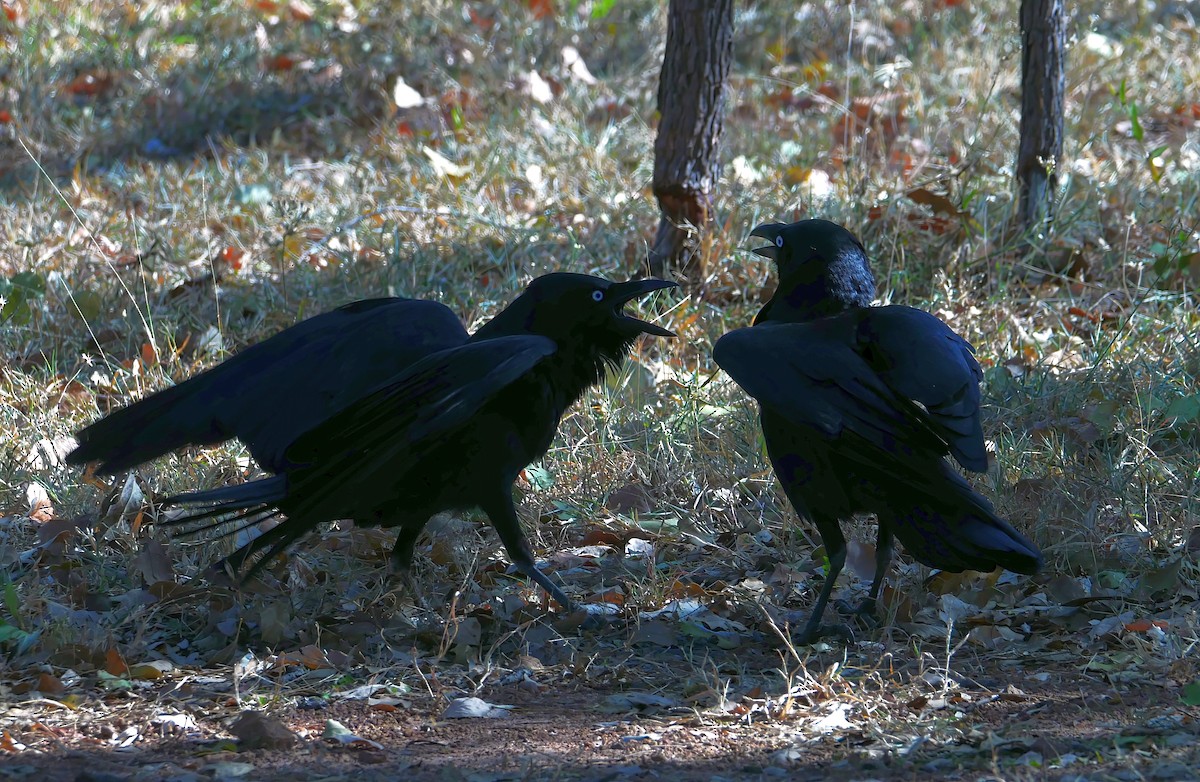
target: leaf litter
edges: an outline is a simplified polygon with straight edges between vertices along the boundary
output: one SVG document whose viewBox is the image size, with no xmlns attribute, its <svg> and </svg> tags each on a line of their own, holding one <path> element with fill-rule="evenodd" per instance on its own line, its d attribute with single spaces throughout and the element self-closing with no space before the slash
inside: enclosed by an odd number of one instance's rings
<svg viewBox="0 0 1200 782">
<path fill-rule="evenodd" d="M 1080 776 L 1182 778 L 1196 765 L 1196 556 L 1187 463 L 1154 457 L 1194 450 L 1198 406 L 1187 357 L 1164 348 L 1159 367 L 1124 371 L 1091 351 L 1141 310 L 1159 334 L 1178 326 L 1196 253 L 1115 199 L 1082 240 L 1016 259 L 1001 302 L 962 295 L 1005 250 L 977 232 L 980 201 L 954 184 L 976 176 L 935 138 L 919 138 L 921 114 L 901 56 L 867 74 L 876 95 L 846 95 L 837 67 L 774 32 L 763 38 L 771 86 L 744 89 L 739 118 L 766 111 L 827 130 L 834 156 L 815 161 L 797 144 L 772 158 L 739 140 L 739 125 L 759 134 L 761 122 L 730 123 L 734 176 L 813 201 L 838 195 L 858 158 L 892 171 L 891 195 L 864 208 L 869 241 L 948 261 L 934 270 L 896 269 L 894 296 L 939 301 L 939 314 L 981 346 L 998 438 L 995 493 L 1025 528 L 1045 531 L 1054 565 L 1035 580 L 1000 574 L 930 574 L 901 557 L 888 575 L 877 625 L 855 626 L 856 641 L 792 649 L 787 631 L 804 620 L 825 569 L 824 556 L 773 496 L 744 407 L 719 381 L 698 391 L 710 312 L 680 310 L 678 329 L 692 347 L 632 379 L 648 401 L 631 402 L 615 381 L 568 421 L 552 463 L 529 469 L 521 507 L 542 533 L 547 566 L 604 621 L 600 629 L 551 613 L 538 591 L 517 580 L 478 520 L 459 518 L 421 545 L 416 575 L 434 614 L 387 578 L 388 534 L 335 524 L 235 592 L 201 571 L 222 542 L 191 547 L 156 532 L 156 494 L 140 474 L 109 485 L 99 518 L 59 499 L 58 435 L 21 422 L 21 487 L 41 486 L 46 497 L 4 508 L 0 544 L 6 574 L 0 639 L 7 664 L 0 679 L 0 753 L 74 779 L 63 746 L 103 765 L 116 749 L 146 777 L 295 778 L 296 769 L 318 768 L 322 776 L 449 777 L 464 769 L 521 779 L 555 763 L 636 775 L 881 777 L 960 772 L 1040 779 L 1050 772 Z M 296 308 L 287 279 L 316 244 L 370 266 L 410 243 L 488 257 L 487 285 L 546 262 L 547 239 L 565 226 L 588 257 L 612 254 L 592 225 L 638 240 L 637 183 L 599 210 L 594 193 L 572 193 L 562 163 L 534 156 L 509 163 L 486 147 L 487 116 L 511 93 L 547 150 L 578 134 L 596 166 L 623 143 L 645 154 L 647 136 L 624 139 L 626 124 L 641 128 L 645 98 L 613 76 L 615 65 L 587 35 L 526 58 L 489 93 L 480 64 L 489 53 L 559 12 L 551 2 L 506 10 L 477 2 L 438 21 L 439 58 L 467 64 L 450 80 L 404 66 L 420 92 L 396 75 L 397 62 L 360 69 L 372 82 L 355 99 L 383 101 L 390 125 L 350 109 L 347 119 L 380 129 L 352 144 L 350 175 L 326 160 L 329 134 L 291 125 L 264 144 L 288 157 L 288 174 L 261 171 L 230 141 L 237 184 L 202 201 L 231 214 L 190 231 L 213 246 L 170 250 L 190 259 L 223 258 L 222 318 L 241 311 L 265 334 Z M 304 203 L 325 175 L 340 191 L 369 174 L 377 148 L 404 188 L 436 203 L 466 194 L 471 215 L 482 210 L 521 228 L 493 246 L 461 248 L 450 207 L 401 225 L 373 218 L 335 238 L 341 215 L 278 231 L 291 198 Z M 253 69 L 310 90 L 321 60 L 338 58 L 339 35 L 397 29 L 343 4 L 253 3 Z M 86 404 L 117 405 L 187 365 L 183 354 L 138 336 L 112 363 L 43 385 L 63 417 Z M 182 302 L 214 287 L 117 237 L 96 238 L 98 257 Z M 94 65 L 58 80 L 79 114 L 118 123 L 109 103 L 136 94 L 131 71 Z M 54 311 L 45 274 L 3 270 L 6 316 L 23 329 Z M 741 319 L 765 279 L 731 252 L 709 291 Z M 240 714 L 262 710 L 299 739 L 290 750 L 245 750 L 228 737 Z M 869 521 L 856 525 L 838 596 L 860 600 L 874 570 Z M 248 477 L 245 455 L 219 463 L 190 455 L 171 463 L 177 480 L 212 483 Z M 1127 247 L 1130 280 L 1162 266 L 1155 299 L 1103 269 L 1105 245 Z M 878 53 L 904 34 L 903 16 L 862 12 Z M 441 719 L 453 702 L 507 703 L 504 720 Z M 84 174 L 73 178 L 76 200 L 100 211 L 113 185 Z M 53 248 L 29 246 L 59 264 L 84 235 L 48 228 Z M 177 343 L 217 359 L 224 335 L 211 327 Z M 170 129 L 154 127 L 146 152 L 187 147 Z M 77 297 L 89 323 L 108 319 L 106 299 Z M 1189 127 L 1193 105 L 1159 111 L 1167 125 Z M 124 323 L 90 345 L 120 352 Z M 170 219 L 185 222 L 187 183 L 174 193 Z M 581 14 L 637 13 L 618 3 L 591 3 Z M 558 133 L 555 126 L 581 106 L 581 132 Z M 155 118 L 171 114 L 167 91 L 146 102 Z M 148 217 L 129 232 L 181 233 Z M 423 287 L 446 290 L 440 255 Z M 504 185 L 524 174 L 530 192 L 516 199 Z M 1078 175 L 1106 163 L 1081 150 Z M 988 12 L 946 2 L 942 16 Z M 145 215 L 145 204 L 124 203 L 113 214 Z M 196 49 L 184 28 L 170 48 Z M 4 383 L 18 382 L 24 369 L 4 367 Z M 269 307 L 243 289 L 268 289 Z M 863 177 L 867 203 L 880 182 Z M 124 161 L 103 175 L 119 180 Z M 394 235 L 377 247 L 371 232 Z"/>
</svg>

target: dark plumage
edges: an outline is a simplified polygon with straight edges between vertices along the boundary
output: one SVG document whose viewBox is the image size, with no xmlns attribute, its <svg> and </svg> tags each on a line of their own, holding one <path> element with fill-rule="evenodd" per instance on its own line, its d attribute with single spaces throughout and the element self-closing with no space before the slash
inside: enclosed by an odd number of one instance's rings
<svg viewBox="0 0 1200 782">
<path fill-rule="evenodd" d="M 772 243 L 754 252 L 776 261 L 780 285 L 750 326 L 721 336 L 714 349 L 714 360 L 760 403 L 762 429 L 773 468 L 797 513 L 814 523 L 826 547 L 830 570 L 800 641 L 807 642 L 834 628 L 821 625 L 821 617 L 847 552 L 839 521 L 860 512 L 878 516 L 877 568 L 868 598 L 858 610 L 873 613 L 895 536 L 920 563 L 950 571 L 1007 569 L 1029 575 L 1043 563 L 1038 548 L 1001 518 L 943 457 L 951 454 L 964 468 L 979 472 L 988 468 L 979 413 L 981 372 L 970 345 L 933 315 L 905 306 L 870 307 L 876 291 L 864 248 L 849 231 L 823 219 L 759 226 L 750 233 Z"/>
<path fill-rule="evenodd" d="M 469 335 L 452 311 L 438 302 L 397 298 L 362 300 L 303 321 L 245 349 L 219 365 L 114 412 L 76 433 L 79 445 L 66 459 L 72 465 L 99 461 L 98 472 L 118 473 L 187 445 L 210 445 L 239 438 L 264 470 L 278 473 L 286 464 L 283 453 L 296 437 L 357 399 L 369 394 L 415 361 L 431 353 L 466 342 Z"/>
<path fill-rule="evenodd" d="M 674 336 L 670 331 L 624 314 L 623 305 L 637 297 L 675 284 L 655 279 L 617 283 L 586 275 L 558 273 L 536 278 L 522 295 L 469 338 L 446 327 L 430 327 L 426 343 L 397 346 L 398 351 L 418 356 L 373 388 L 345 389 L 340 396 L 350 401 L 321 415 L 307 392 L 299 396 L 305 408 L 292 417 L 286 387 L 275 386 L 271 402 L 278 431 L 263 442 L 283 443 L 282 449 L 267 448 L 275 476 L 243 484 L 168 498 L 167 504 L 212 504 L 176 523 L 193 522 L 236 512 L 234 518 L 259 523 L 263 514 L 286 517 L 225 560 L 234 570 L 249 574 L 324 521 L 350 517 L 360 524 L 400 528 L 392 556 L 395 565 L 407 570 L 416 539 L 430 516 L 441 511 L 479 506 L 487 513 L 514 564 L 568 609 L 572 603 L 551 580 L 537 569 L 513 507 L 511 487 L 521 469 L 547 451 L 564 411 L 601 378 L 607 366 L 619 364 L 639 334 Z M 239 388 L 248 376 L 263 389 L 271 384 L 272 367 L 248 360 L 211 387 Z M 197 390 L 184 410 L 215 421 L 215 411 L 203 404 L 204 394 Z M 290 382 L 304 359 L 296 357 L 284 362 L 279 378 Z M 133 418 L 132 409 L 148 403 L 166 415 L 172 410 L 152 397 L 117 413 Z M 120 454 L 150 452 L 168 440 L 164 437 L 144 449 L 109 447 Z M 300 346 L 289 330 L 273 338 L 281 346 Z M 350 374 L 341 380 L 353 383 L 353 343 L 345 343 Z M 286 421 L 317 419 L 302 432 Z M 247 406 L 263 408 L 263 399 L 246 399 Z M 226 433 L 210 424 L 197 431 Z M 431 353 L 425 346 L 452 343 Z M 107 453 L 92 453 L 88 457 L 106 459 Z M 221 399 L 236 408 L 239 399 Z M 263 362 L 274 354 L 260 351 Z"/>
</svg>

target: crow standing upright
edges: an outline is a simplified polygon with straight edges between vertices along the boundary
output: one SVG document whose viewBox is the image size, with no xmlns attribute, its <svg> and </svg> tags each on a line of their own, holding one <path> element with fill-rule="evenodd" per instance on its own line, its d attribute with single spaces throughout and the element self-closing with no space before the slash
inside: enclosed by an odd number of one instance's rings
<svg viewBox="0 0 1200 782">
<path fill-rule="evenodd" d="M 901 305 L 871 307 L 876 290 L 864 248 L 848 230 L 825 220 L 806 220 L 791 224 L 763 224 L 750 233 L 772 243 L 754 252 L 777 262 L 779 286 L 749 327 L 726 333 L 714 346 L 714 360 L 759 402 L 763 435 L 774 470 L 795 510 L 818 528 L 830 565 L 812 615 L 798 641 L 804 644 L 838 628 L 820 622 L 847 550 L 839 522 L 857 513 L 875 513 L 878 523 L 875 576 L 860 613 L 873 614 L 895 536 L 920 563 L 949 571 L 1006 569 L 1025 574 L 1035 573 L 1043 562 L 1037 547 L 1001 518 L 944 458 L 950 454 L 966 469 L 981 472 L 988 468 L 979 413 L 981 372 L 971 346 L 932 314 Z"/>
<path fill-rule="evenodd" d="M 237 430 L 223 422 L 249 419 L 226 410 L 219 421 L 203 384 L 179 397 L 190 402 L 180 409 L 210 420 L 198 430 L 212 437 L 167 435 L 143 447 L 125 444 L 106 431 L 102 449 L 95 433 L 104 420 L 81 432 L 87 458 L 119 465 L 170 442 L 210 442 L 230 436 L 260 438 L 275 476 L 243 484 L 167 498 L 166 504 L 209 505 L 174 524 L 214 518 L 211 527 L 242 519 L 257 525 L 265 514 L 286 518 L 225 559 L 234 571 L 248 575 L 324 521 L 350 517 L 360 524 L 400 528 L 391 558 L 398 568 L 407 570 L 416 539 L 430 516 L 441 511 L 479 506 L 490 519 L 514 564 L 568 610 L 573 605 L 560 588 L 536 568 L 512 502 L 512 485 L 523 467 L 547 451 L 563 413 L 612 366 L 618 365 L 639 335 L 675 336 L 670 331 L 626 314 L 623 307 L 635 298 L 675 284 L 656 279 L 615 283 L 587 275 L 556 273 L 536 278 L 522 295 L 467 339 L 448 325 L 429 329 L 424 342 L 397 346 L 398 352 L 423 353 L 375 388 L 347 389 L 338 400 L 349 400 L 321 416 L 309 393 L 302 393 L 291 416 L 286 388 L 277 388 L 274 436 L 252 428 Z M 214 388 L 269 387 L 275 370 L 249 359 L 210 382 Z M 171 406 L 152 397 L 117 413 L 135 421 L 138 405 L 171 418 Z M 291 382 L 299 380 L 302 355 L 283 363 L 278 378 Z M 272 404 L 222 394 L 222 404 L 267 410 Z M 303 351 L 303 342 L 284 332 L 271 339 L 290 350 Z M 353 367 L 353 342 L 341 345 Z M 260 350 L 262 361 L 281 356 Z M 426 349 L 443 342 L 451 343 L 439 350 Z"/>
</svg>

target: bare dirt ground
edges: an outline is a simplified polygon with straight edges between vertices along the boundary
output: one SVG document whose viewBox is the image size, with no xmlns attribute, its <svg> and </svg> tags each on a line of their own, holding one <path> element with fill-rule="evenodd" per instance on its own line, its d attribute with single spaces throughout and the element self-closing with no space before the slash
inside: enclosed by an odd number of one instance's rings
<svg viewBox="0 0 1200 782">
<path fill-rule="evenodd" d="M 372 701 L 306 696 L 326 689 L 301 677 L 268 688 L 264 679 L 248 675 L 235 690 L 228 673 L 174 671 L 160 681 L 106 694 L 96 687 L 67 701 L 39 698 L 4 706 L 2 780 L 203 780 L 207 779 L 306 780 L 567 780 L 950 779 L 1175 780 L 1200 779 L 1200 710 L 1181 704 L 1176 680 L 1193 675 L 1186 661 L 1153 677 L 1108 676 L 1088 670 L 1088 660 L 1029 667 L 1032 677 L 997 657 L 965 656 L 951 664 L 951 675 L 896 657 L 867 670 L 850 662 L 874 652 L 880 644 L 867 642 L 850 649 L 833 648 L 792 668 L 788 686 L 755 687 L 722 700 L 711 688 L 678 693 L 679 682 L 664 678 L 658 691 L 625 675 L 605 676 L 611 651 L 593 650 L 594 677 L 577 668 L 498 669 L 471 694 L 455 686 L 455 674 L 430 670 L 427 690 Z M 248 749 L 257 742 L 272 746 L 270 730 L 253 727 L 232 740 L 230 728 L 243 709 L 258 708 L 296 735 L 285 748 Z M 465 693 L 503 707 L 500 718 L 445 718 L 450 698 Z M 738 682 L 750 682 L 750 671 L 781 667 L 774 649 L 740 651 Z M 719 652 L 708 657 L 715 676 L 731 662 Z M 329 738 L 331 724 L 340 724 L 351 735 Z M 680 668 L 691 669 L 684 653 L 676 655 Z"/>
</svg>

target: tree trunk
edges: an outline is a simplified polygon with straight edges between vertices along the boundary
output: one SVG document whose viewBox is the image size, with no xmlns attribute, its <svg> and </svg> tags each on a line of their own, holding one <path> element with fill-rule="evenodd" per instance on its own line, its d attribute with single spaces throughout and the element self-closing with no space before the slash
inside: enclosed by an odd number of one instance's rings
<svg viewBox="0 0 1200 782">
<path fill-rule="evenodd" d="M 1035 235 L 1044 232 L 1052 222 L 1057 180 L 1057 168 L 1062 155 L 1064 116 L 1066 28 L 1063 0 L 1021 0 L 1020 25 L 1023 45 L 1020 138 L 1016 169 L 1019 193 L 1019 217 L 1022 230 Z"/>
<path fill-rule="evenodd" d="M 709 221 L 712 189 L 719 173 L 717 150 L 723 124 L 725 86 L 732 59 L 733 25 L 733 0 L 670 0 L 666 44 L 657 97 L 660 120 L 654 149 L 655 159 L 652 186 L 661 211 L 661 220 L 646 264 L 651 275 L 663 277 L 671 267 L 683 269 L 689 280 L 696 281 L 702 278 L 695 237 Z"/>
</svg>

